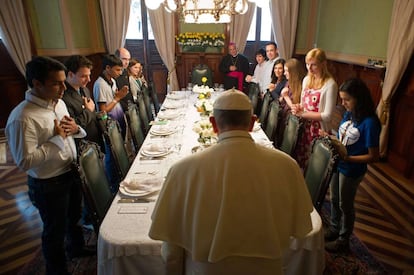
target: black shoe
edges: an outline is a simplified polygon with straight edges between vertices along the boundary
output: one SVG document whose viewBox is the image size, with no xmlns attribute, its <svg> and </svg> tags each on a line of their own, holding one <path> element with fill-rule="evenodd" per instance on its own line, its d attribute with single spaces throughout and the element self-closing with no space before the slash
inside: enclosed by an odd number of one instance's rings
<svg viewBox="0 0 414 275">
<path fill-rule="evenodd" d="M 73 251 L 67 256 L 71 259 L 78 258 L 95 256 L 97 252 L 96 246 L 84 246 L 84 247 L 78 250 Z"/>
<path fill-rule="evenodd" d="M 339 238 L 339 234 L 338 232 L 331 229 L 328 229 L 324 234 L 324 238 L 326 242 L 330 242 L 338 239 Z"/>
<path fill-rule="evenodd" d="M 347 239 L 337 239 L 337 240 L 325 243 L 325 249 L 330 252 L 339 253 L 345 253 L 349 252 L 350 248 L 349 247 L 349 240 Z"/>
</svg>

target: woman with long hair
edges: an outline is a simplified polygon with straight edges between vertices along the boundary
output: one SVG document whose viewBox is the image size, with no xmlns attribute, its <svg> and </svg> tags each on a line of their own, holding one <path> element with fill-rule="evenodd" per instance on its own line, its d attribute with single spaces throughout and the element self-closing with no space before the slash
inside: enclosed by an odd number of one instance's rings
<svg viewBox="0 0 414 275">
<path fill-rule="evenodd" d="M 268 91 L 271 93 L 273 100 L 278 99 L 283 88 L 286 86 L 287 80 L 284 74 L 284 70 L 285 60 L 281 58 L 277 59 L 274 63 L 272 72 L 271 77 L 271 83 L 269 84 Z"/>
<path fill-rule="evenodd" d="M 292 106 L 299 103 L 302 89 L 302 82 L 305 75 L 304 65 L 298 60 L 294 58 L 291 58 L 286 61 L 284 68 L 284 74 L 288 82 L 286 86 L 282 90 L 280 95 L 279 100 L 281 106 L 281 110 L 280 121 L 278 122 L 277 137 L 278 146 L 280 146 L 283 140 L 283 136 L 286 124 L 286 120 L 291 111 Z"/>
<path fill-rule="evenodd" d="M 305 58 L 308 74 L 304 79 L 302 85 L 302 90 L 300 104 L 294 104 L 292 107 L 292 114 L 299 116 L 304 120 L 304 130 L 302 136 L 298 141 L 295 151 L 295 159 L 304 171 L 306 168 L 310 153 L 311 144 L 314 138 L 318 136 L 321 129 L 327 132 L 331 132 L 332 128 L 330 125 L 331 118 L 336 106 L 338 89 L 335 81 L 329 72 L 327 66 L 327 60 L 325 52 L 321 49 L 315 48 L 308 52 Z"/>
<path fill-rule="evenodd" d="M 339 89 L 339 96 L 346 111 L 340 124 L 337 135 L 340 142 L 345 146 L 347 154 L 341 156 L 336 173 L 334 173 L 330 186 L 331 208 L 330 229 L 325 233 L 326 245 L 326 250 L 333 252 L 346 252 L 349 248 L 349 239 L 353 231 L 355 217 L 354 200 L 357 189 L 367 170 L 367 163 L 379 160 L 379 138 L 381 127 L 379 120 L 375 112 L 375 105 L 372 99 L 370 91 L 364 82 L 358 78 L 353 78 L 342 84 Z M 321 132 L 322 135 L 326 135 L 326 132 Z"/>
</svg>

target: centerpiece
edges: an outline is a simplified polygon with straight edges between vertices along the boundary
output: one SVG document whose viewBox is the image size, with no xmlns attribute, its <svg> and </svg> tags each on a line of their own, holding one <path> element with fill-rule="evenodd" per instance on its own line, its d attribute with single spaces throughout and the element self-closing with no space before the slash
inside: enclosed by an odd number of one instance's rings
<svg viewBox="0 0 414 275">
<path fill-rule="evenodd" d="M 217 142 L 217 136 L 209 119 L 202 119 L 199 121 L 195 122 L 194 126 L 193 127 L 193 131 L 197 133 L 199 135 L 198 140 L 199 143 L 203 146 L 208 146 L 213 144 Z"/>
<path fill-rule="evenodd" d="M 209 117 L 213 110 L 213 104 L 208 99 L 202 98 L 203 99 L 199 99 L 196 103 L 195 106 L 197 110 L 200 114 L 200 116 L 204 116 Z"/>
<path fill-rule="evenodd" d="M 197 84 L 193 86 L 193 92 L 199 94 L 198 97 L 198 99 L 207 99 L 211 98 L 211 95 L 214 91 L 214 89 L 207 86 L 206 83 L 208 79 L 206 78 L 208 77 L 201 77 L 202 85 L 197 85 Z"/>
</svg>

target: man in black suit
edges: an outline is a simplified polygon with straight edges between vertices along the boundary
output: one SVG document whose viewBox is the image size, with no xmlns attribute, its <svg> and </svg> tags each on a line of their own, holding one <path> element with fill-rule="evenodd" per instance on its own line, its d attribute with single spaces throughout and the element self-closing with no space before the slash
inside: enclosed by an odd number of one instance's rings
<svg viewBox="0 0 414 275">
<path fill-rule="evenodd" d="M 118 90 L 125 86 L 129 87 L 129 91 L 131 90 L 130 87 L 128 72 L 128 68 L 129 62 L 131 58 L 130 52 L 125 48 L 120 48 L 115 51 L 115 56 L 119 58 L 122 62 L 123 69 L 122 73 L 119 77 L 115 79 Z M 125 97 L 121 99 L 120 103 L 124 111 L 124 112 L 128 110 L 128 104 L 134 102 L 133 96 L 132 96 L 131 92 L 129 92 Z"/>
<path fill-rule="evenodd" d="M 224 89 L 227 90 L 233 88 L 243 91 L 245 90 L 244 87 L 246 83 L 245 78 L 249 71 L 249 63 L 247 58 L 243 55 L 239 53 L 236 44 L 232 42 L 228 47 L 228 55 L 224 56 L 219 66 L 219 70 L 224 74 Z"/>
<path fill-rule="evenodd" d="M 67 75 L 65 84 L 66 88 L 63 98 L 62 98 L 66 105 L 70 116 L 75 119 L 76 123 L 86 130 L 87 135 L 85 139 L 92 141 L 98 144 L 103 152 L 105 147 L 101 129 L 98 122 L 95 110 L 95 104 L 92 98 L 89 90 L 86 86 L 90 81 L 91 70 L 93 66 L 92 62 L 86 57 L 78 55 L 73 55 L 66 60 L 65 65 L 67 69 Z"/>
</svg>

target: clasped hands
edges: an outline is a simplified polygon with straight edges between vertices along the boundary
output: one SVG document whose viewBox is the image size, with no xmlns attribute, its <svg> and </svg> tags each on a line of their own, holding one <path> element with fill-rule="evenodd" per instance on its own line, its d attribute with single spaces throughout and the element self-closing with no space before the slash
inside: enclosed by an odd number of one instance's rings
<svg viewBox="0 0 414 275">
<path fill-rule="evenodd" d="M 128 94 L 129 90 L 128 86 L 124 85 L 121 89 L 117 89 L 114 95 L 114 98 L 117 102 L 123 98 Z"/>
<path fill-rule="evenodd" d="M 68 136 L 76 134 L 79 132 L 79 127 L 76 123 L 74 119 L 69 116 L 65 115 L 61 120 L 60 123 L 56 118 L 54 121 L 54 129 L 55 135 L 59 135 L 65 138 Z"/>
<path fill-rule="evenodd" d="M 302 117 L 302 116 L 304 112 L 304 107 L 299 104 L 293 104 L 291 108 L 291 110 L 292 114 L 298 116 L 298 117 Z"/>
</svg>

